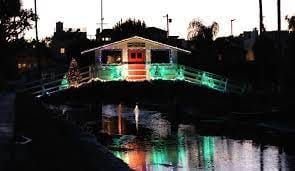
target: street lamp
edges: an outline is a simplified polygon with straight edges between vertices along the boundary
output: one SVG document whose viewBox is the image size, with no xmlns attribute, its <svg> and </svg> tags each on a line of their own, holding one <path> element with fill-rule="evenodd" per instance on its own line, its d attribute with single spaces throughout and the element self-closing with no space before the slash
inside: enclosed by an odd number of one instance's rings
<svg viewBox="0 0 295 171">
<path fill-rule="evenodd" d="M 235 21 L 235 19 L 231 19 L 231 36 L 233 36 L 233 21 Z"/>
</svg>

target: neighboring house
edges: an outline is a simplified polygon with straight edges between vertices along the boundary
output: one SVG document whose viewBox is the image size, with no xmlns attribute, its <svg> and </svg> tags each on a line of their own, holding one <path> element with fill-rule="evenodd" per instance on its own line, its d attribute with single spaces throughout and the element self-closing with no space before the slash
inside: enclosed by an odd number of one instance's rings
<svg viewBox="0 0 295 171">
<path fill-rule="evenodd" d="M 63 61 L 69 61 L 69 52 L 72 47 L 75 43 L 77 43 L 88 40 L 87 38 L 87 34 L 86 29 L 76 28 L 72 28 L 64 29 L 63 24 L 62 22 L 57 22 L 56 25 L 56 29 L 52 38 L 52 48 L 53 54 L 55 59 Z"/>
<path fill-rule="evenodd" d="M 245 57 L 246 61 L 250 62 L 255 61 L 255 57 L 253 49 L 255 43 L 258 37 L 258 31 L 256 28 L 252 31 L 250 31 L 242 33 L 240 36 L 243 42 L 243 46 L 246 53 L 245 55 L 246 55 Z"/>
</svg>

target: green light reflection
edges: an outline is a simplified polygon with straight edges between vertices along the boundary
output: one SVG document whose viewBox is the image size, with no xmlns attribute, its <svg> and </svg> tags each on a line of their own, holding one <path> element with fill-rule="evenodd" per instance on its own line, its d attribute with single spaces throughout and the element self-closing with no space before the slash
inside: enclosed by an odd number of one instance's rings
<svg viewBox="0 0 295 171">
<path fill-rule="evenodd" d="M 209 168 L 212 164 L 214 159 L 215 148 L 215 144 L 214 139 L 213 137 L 203 137 L 203 156 L 205 168 Z"/>
</svg>

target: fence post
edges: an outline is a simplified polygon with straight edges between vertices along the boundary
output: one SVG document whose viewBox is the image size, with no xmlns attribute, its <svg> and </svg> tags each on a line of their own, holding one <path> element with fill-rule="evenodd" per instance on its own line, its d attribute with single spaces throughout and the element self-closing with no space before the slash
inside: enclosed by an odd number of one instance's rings
<svg viewBox="0 0 295 171">
<path fill-rule="evenodd" d="M 224 89 L 224 93 L 228 92 L 227 91 L 228 78 L 226 78 Z"/>
</svg>

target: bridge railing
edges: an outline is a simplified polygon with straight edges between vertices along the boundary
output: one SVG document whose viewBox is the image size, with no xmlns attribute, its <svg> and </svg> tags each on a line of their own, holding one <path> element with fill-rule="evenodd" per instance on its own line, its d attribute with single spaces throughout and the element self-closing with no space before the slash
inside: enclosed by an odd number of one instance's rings
<svg viewBox="0 0 295 171">
<path fill-rule="evenodd" d="M 65 86 L 64 87 L 61 85 L 65 75 L 67 75 L 67 72 L 64 73 L 61 73 L 54 76 L 53 78 L 41 79 L 35 81 L 29 82 L 24 84 L 20 91 L 21 92 L 26 92 L 37 96 L 41 95 L 54 93 L 62 90 L 69 87 Z M 91 78 L 89 67 L 90 66 L 87 66 L 79 69 L 81 76 L 82 80 L 81 78 L 80 84 L 82 84 L 90 80 Z"/>
<path fill-rule="evenodd" d="M 146 64 L 147 75 L 146 76 L 146 80 L 181 80 L 185 81 L 205 87 L 216 90 L 220 92 L 227 93 L 243 94 L 248 91 L 249 86 L 245 83 L 240 82 L 233 80 L 231 80 L 223 76 L 200 70 L 182 65 L 177 64 L 163 63 L 153 63 L 151 64 Z M 96 66 L 94 70 L 93 78 L 97 78 L 104 81 L 111 81 L 126 80 L 128 77 L 128 71 L 131 71 L 128 68 L 128 64 L 114 64 L 110 65 L 102 65 Z"/>
<path fill-rule="evenodd" d="M 155 63 L 151 64 L 146 64 L 146 80 L 180 80 L 184 81 L 204 87 L 216 90 L 220 92 L 227 93 L 242 94 L 248 92 L 250 87 L 247 84 L 232 80 L 222 76 L 208 72 L 177 64 L 166 64 Z M 130 71 L 128 68 L 128 64 L 121 65 L 117 64 L 115 65 L 96 65 L 84 67 L 79 69 L 82 79 L 78 86 L 86 83 L 90 80 L 113 81 L 128 80 L 128 72 Z M 28 92 L 36 96 L 41 95 L 54 93 L 70 87 L 68 86 L 61 86 L 64 80 L 67 73 L 62 73 L 55 76 L 54 79 L 42 79 L 25 84 L 25 88 L 22 89 L 23 91 Z"/>
</svg>

